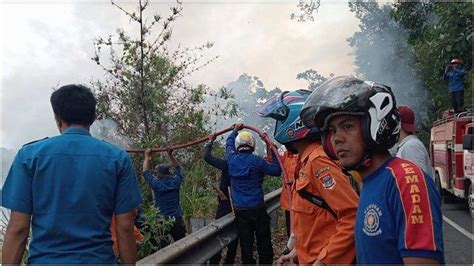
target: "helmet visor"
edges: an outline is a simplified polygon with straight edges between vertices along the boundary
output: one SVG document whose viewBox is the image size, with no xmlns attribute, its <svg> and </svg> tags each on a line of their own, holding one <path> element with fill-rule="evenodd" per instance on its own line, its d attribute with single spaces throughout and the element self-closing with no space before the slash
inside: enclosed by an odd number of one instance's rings
<svg viewBox="0 0 474 266">
<path fill-rule="evenodd" d="M 257 115 L 263 117 L 270 117 L 281 121 L 286 119 L 288 115 L 288 107 L 283 103 L 283 99 L 284 95 L 288 92 L 283 92 L 272 97 L 256 110 Z"/>
</svg>

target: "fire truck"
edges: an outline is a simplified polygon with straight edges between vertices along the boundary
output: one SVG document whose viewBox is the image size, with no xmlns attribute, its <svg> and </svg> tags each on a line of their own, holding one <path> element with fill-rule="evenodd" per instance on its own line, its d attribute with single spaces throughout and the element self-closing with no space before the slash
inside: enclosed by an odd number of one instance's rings
<svg viewBox="0 0 474 266">
<path fill-rule="evenodd" d="M 437 186 L 446 203 L 450 202 L 454 197 L 466 200 L 468 204 L 471 216 L 474 218 L 474 191 L 473 187 L 474 179 L 474 151 L 473 146 L 474 130 L 473 113 L 471 107 L 467 111 L 457 114 L 447 111 L 444 112 L 442 118 L 434 122 L 431 129 L 430 146 L 430 153 L 433 166 L 435 170 L 435 181 Z"/>
</svg>

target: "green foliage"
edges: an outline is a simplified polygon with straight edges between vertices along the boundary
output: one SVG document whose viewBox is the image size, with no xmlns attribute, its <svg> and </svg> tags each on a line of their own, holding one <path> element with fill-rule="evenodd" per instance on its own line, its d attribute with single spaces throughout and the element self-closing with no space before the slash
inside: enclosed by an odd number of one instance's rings
<svg viewBox="0 0 474 266">
<path fill-rule="evenodd" d="M 266 194 L 275 190 L 282 187 L 282 182 L 281 177 L 278 177 L 266 176 L 264 180 L 263 185 L 264 194 Z"/>
<path fill-rule="evenodd" d="M 216 208 L 216 194 L 212 191 L 216 178 L 215 174 L 214 177 L 208 166 L 203 160 L 197 162 L 191 166 L 186 174 L 187 182 L 183 184 L 181 191 L 181 205 L 183 209 L 185 219 L 188 220 L 191 218 L 210 218 L 214 216 Z"/>
<path fill-rule="evenodd" d="M 140 244 L 137 255 L 139 259 L 141 259 L 155 252 L 160 249 L 160 241 L 164 240 L 170 242 L 172 241 L 172 236 L 166 233 L 171 229 L 174 218 L 164 218 L 163 216 L 159 215 L 159 211 L 153 206 L 144 206 L 143 212 L 145 219 L 141 230 L 143 237 L 143 241 L 140 242 Z"/>
<path fill-rule="evenodd" d="M 293 20 L 297 20 L 299 22 L 314 21 L 314 17 L 313 13 L 317 12 L 319 8 L 320 4 L 320 0 L 299 0 L 297 6 L 300 12 L 301 13 L 291 13 L 289 17 Z"/>
<path fill-rule="evenodd" d="M 466 104 L 472 105 L 472 76 L 472 56 L 473 52 L 472 47 L 473 36 L 472 19 L 474 8 L 471 2 L 441 2 L 432 1 L 428 2 L 414 2 L 410 3 L 402 2 L 396 3 L 394 7 L 393 16 L 409 33 L 409 42 L 413 49 L 416 56 L 416 61 L 417 75 L 431 93 L 433 100 L 432 105 L 431 120 L 439 118 L 440 114 L 439 110 L 444 110 L 450 108 L 450 102 L 447 87 L 447 82 L 442 80 L 443 71 L 445 67 L 454 56 L 460 57 L 464 62 L 464 67 L 469 73 L 465 80 L 465 94 Z"/>
<path fill-rule="evenodd" d="M 472 30 L 472 23 L 473 5 L 469 2 L 451 2 L 425 1 L 411 2 L 399 1 L 393 4 L 374 2 L 353 1 L 349 3 L 351 10 L 360 20 L 359 30 L 348 41 L 355 51 L 355 60 L 358 75 L 363 78 L 381 82 L 391 86 L 394 90 L 398 102 L 411 106 L 417 112 L 417 120 L 421 122 L 421 139 L 426 140 L 433 120 L 439 118 L 442 112 L 450 107 L 450 99 L 447 87 L 447 82 L 442 79 L 445 66 L 455 55 L 462 58 L 465 63 L 464 67 L 468 72 L 465 81 L 465 93 L 466 105 L 472 105 Z"/>
<path fill-rule="evenodd" d="M 297 79 L 300 80 L 306 80 L 308 83 L 308 89 L 312 91 L 314 90 L 320 85 L 329 79 L 333 78 L 335 74 L 331 73 L 329 77 L 326 77 L 320 74 L 317 70 L 309 69 L 304 72 L 297 74 Z"/>
</svg>

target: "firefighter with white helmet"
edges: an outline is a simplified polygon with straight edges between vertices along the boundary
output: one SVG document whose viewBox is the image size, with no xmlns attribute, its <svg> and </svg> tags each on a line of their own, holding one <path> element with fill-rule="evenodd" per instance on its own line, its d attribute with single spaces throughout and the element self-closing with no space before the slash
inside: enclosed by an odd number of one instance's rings
<svg viewBox="0 0 474 266">
<path fill-rule="evenodd" d="M 273 252 L 271 240 L 270 219 L 264 203 L 263 182 L 265 175 L 280 176 L 281 170 L 276 157 L 277 155 L 270 151 L 272 158 L 270 163 L 261 157 L 254 154 L 255 146 L 255 140 L 252 134 L 247 131 L 238 132 L 243 128 L 243 124 L 236 124 L 233 131 L 228 137 L 226 141 L 226 156 L 228 164 L 228 172 L 231 182 L 231 196 L 235 214 L 237 230 L 239 235 L 242 258 L 243 264 L 255 264 L 255 260 L 253 256 L 253 248 L 254 238 L 256 238 L 259 261 L 259 264 L 272 264 L 273 260 Z M 267 151 L 272 150 L 267 147 Z"/>
<path fill-rule="evenodd" d="M 306 90 L 299 90 L 292 92 L 284 92 L 265 103 L 256 113 L 261 116 L 274 118 L 276 122 L 274 137 L 290 151 L 298 155 L 297 166 L 285 165 L 285 172 L 294 172 L 294 183 L 292 191 L 291 214 L 294 239 L 294 248 L 291 243 L 291 238 L 287 246 L 290 252 L 280 258 L 279 262 L 296 261 L 301 264 L 349 264 L 353 262 L 355 257 L 355 248 L 353 230 L 357 210 L 358 196 L 347 176 L 342 171 L 337 162 L 328 158 L 321 145 L 319 128 L 314 127 L 310 129 L 304 126 L 300 118 L 300 112 L 311 92 Z"/>
<path fill-rule="evenodd" d="M 400 117 L 392 91 L 388 86 L 351 77 L 337 77 L 326 82 L 313 92 L 305 104 L 301 113 L 302 120 L 308 127 L 319 127 L 322 131 L 322 142 L 329 157 L 338 159 L 344 169 L 355 169 L 360 173 L 363 183 L 355 226 L 355 235 L 357 263 L 366 264 L 435 264 L 444 263 L 442 224 L 442 219 L 439 194 L 432 179 L 428 176 L 415 164 L 409 161 L 391 156 L 388 151 L 397 141 L 400 128 Z"/>
</svg>

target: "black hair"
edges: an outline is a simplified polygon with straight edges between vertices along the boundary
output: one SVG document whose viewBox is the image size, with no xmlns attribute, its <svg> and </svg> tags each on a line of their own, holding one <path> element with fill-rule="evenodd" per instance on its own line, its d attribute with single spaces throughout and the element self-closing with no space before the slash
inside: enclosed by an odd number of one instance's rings
<svg viewBox="0 0 474 266">
<path fill-rule="evenodd" d="M 170 176 L 171 174 L 170 169 L 170 165 L 166 164 L 159 164 L 155 166 L 154 171 L 155 176 L 161 177 L 166 176 Z"/>
<path fill-rule="evenodd" d="M 71 84 L 63 86 L 53 92 L 51 96 L 50 100 L 54 113 L 67 124 L 77 124 L 85 126 L 91 125 L 95 119 L 96 107 L 97 102 L 93 94 L 90 89 L 82 85 Z"/>
</svg>

